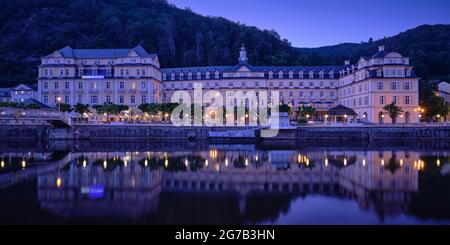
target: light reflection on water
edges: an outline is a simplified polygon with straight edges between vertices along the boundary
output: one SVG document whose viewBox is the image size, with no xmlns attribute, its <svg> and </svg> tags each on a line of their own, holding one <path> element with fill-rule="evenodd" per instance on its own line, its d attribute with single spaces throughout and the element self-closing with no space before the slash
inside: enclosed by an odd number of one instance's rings
<svg viewBox="0 0 450 245">
<path fill-rule="evenodd" d="M 0 152 L 1 161 L 0 172 L 0 200 L 7 199 L 14 189 L 24 185 L 23 189 L 34 193 L 35 212 L 30 214 L 28 223 L 115 223 L 190 224 L 377 224 L 382 223 L 413 224 L 446 223 L 450 222 L 450 195 L 448 188 L 450 181 L 450 150 L 443 149 L 433 150 L 403 147 L 387 149 L 376 147 L 314 147 L 291 149 L 273 149 L 251 145 L 206 145 L 193 150 L 180 148 L 163 151 L 167 148 L 140 150 L 115 150 L 110 147 L 78 150 L 30 152 Z M 26 203 L 19 203 L 24 207 L 29 208 Z"/>
</svg>

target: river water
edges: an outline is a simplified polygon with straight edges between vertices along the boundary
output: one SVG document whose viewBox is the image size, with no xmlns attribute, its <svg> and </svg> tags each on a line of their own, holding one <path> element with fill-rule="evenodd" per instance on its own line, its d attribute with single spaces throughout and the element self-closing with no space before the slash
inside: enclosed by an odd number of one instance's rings
<svg viewBox="0 0 450 245">
<path fill-rule="evenodd" d="M 148 142 L 144 141 L 84 141 L 36 142 L 11 141 L 0 143 L 0 224 L 7 224 L 450 224 L 450 142 L 290 142 L 281 142 L 217 144 L 209 142 L 169 141 Z"/>
</svg>

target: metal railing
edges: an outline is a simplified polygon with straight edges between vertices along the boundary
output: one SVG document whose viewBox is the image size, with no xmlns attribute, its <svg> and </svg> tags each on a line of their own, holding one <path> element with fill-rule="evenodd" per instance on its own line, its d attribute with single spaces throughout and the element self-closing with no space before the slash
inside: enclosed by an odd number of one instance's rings
<svg viewBox="0 0 450 245">
<path fill-rule="evenodd" d="M 32 109 L 5 108 L 0 108 L 0 120 L 4 121 L 4 120 L 35 121 L 43 121 L 58 120 L 63 122 L 70 126 L 72 124 L 71 117 L 65 113 L 57 111 L 36 110 Z"/>
</svg>

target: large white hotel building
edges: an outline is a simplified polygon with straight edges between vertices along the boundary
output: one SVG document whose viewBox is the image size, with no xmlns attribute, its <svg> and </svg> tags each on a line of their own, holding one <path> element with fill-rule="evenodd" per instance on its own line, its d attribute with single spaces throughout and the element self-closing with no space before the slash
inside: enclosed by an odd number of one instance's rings
<svg viewBox="0 0 450 245">
<path fill-rule="evenodd" d="M 224 98 L 227 91 L 266 91 L 279 91 L 281 103 L 290 104 L 296 108 L 303 105 L 315 107 L 319 118 L 325 116 L 329 108 L 341 104 L 354 110 L 358 115 L 358 120 L 375 123 L 391 123 L 391 120 L 382 107 L 394 101 L 404 112 L 402 116 L 396 119 L 398 123 L 413 123 L 419 121 L 418 102 L 418 79 L 413 72 L 413 68 L 409 63 L 409 59 L 396 52 L 387 51 L 384 46 L 380 46 L 376 54 L 366 57 L 361 57 L 357 64 L 351 64 L 347 61 L 341 66 L 254 66 L 249 63 L 245 47 L 241 47 L 238 64 L 231 66 L 219 66 L 172 68 L 161 68 L 156 54 L 150 54 L 140 46 L 131 49 L 74 49 L 66 47 L 42 58 L 42 63 L 39 67 L 38 90 L 38 98 L 41 102 L 54 106 L 57 102 L 72 104 L 81 103 L 93 105 L 108 102 L 137 106 L 143 103 L 153 103 L 170 102 L 172 93 L 182 90 L 189 92 L 192 98 L 195 83 L 201 83 L 204 91 L 212 90 L 220 92 Z"/>
</svg>

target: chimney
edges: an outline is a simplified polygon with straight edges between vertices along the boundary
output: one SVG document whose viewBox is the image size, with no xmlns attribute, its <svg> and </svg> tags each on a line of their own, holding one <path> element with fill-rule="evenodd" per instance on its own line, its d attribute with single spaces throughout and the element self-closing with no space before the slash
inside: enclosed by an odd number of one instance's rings
<svg viewBox="0 0 450 245">
<path fill-rule="evenodd" d="M 344 65 L 350 65 L 350 60 L 345 60 L 344 63 Z"/>
<path fill-rule="evenodd" d="M 379 47 L 378 45 L 378 49 L 380 52 L 385 50 L 385 46 L 384 45 L 380 45 Z"/>
</svg>

